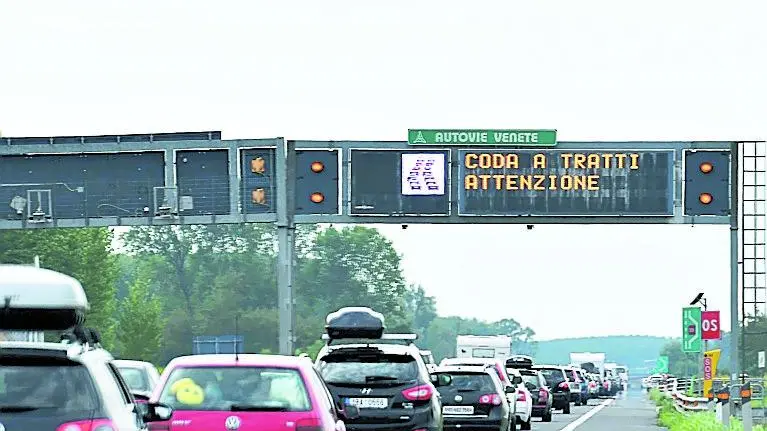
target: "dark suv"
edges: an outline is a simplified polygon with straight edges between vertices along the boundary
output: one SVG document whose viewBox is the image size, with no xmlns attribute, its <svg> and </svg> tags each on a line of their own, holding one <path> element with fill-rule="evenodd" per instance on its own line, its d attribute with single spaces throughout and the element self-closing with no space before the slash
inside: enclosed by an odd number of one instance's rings
<svg viewBox="0 0 767 431">
<path fill-rule="evenodd" d="M 352 431 L 361 430 L 392 431 L 406 430 L 443 431 L 443 422 L 441 397 L 435 386 L 450 385 L 449 375 L 430 375 L 418 348 L 413 342 L 417 337 L 413 334 L 383 334 L 383 316 L 371 310 L 358 307 L 350 307 L 328 315 L 327 343 L 318 354 L 315 365 L 339 406 L 351 405 L 357 407 L 359 416 L 344 421 L 347 429 Z"/>
<path fill-rule="evenodd" d="M 444 373 L 451 376 L 451 385 L 438 388 L 443 398 L 443 410 L 445 425 L 445 429 L 461 430 L 462 428 L 471 429 L 481 429 L 491 431 L 506 431 L 516 429 L 516 419 L 506 394 L 515 392 L 513 387 L 504 385 L 492 366 L 446 366 L 437 368 L 436 373 Z"/>
<path fill-rule="evenodd" d="M 531 368 L 540 371 L 547 383 L 553 399 L 553 408 L 562 410 L 564 414 L 570 414 L 571 393 L 568 379 L 565 372 L 564 368 L 559 366 L 540 365 L 536 365 Z"/>
</svg>

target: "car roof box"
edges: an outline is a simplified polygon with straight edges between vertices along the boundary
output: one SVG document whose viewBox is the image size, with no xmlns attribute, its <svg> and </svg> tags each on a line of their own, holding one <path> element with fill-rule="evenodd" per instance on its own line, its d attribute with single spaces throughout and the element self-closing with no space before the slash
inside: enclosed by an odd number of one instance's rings
<svg viewBox="0 0 767 431">
<path fill-rule="evenodd" d="M 511 368 L 523 369 L 527 369 L 532 368 L 534 364 L 533 362 L 533 358 L 529 356 L 525 355 L 515 355 L 506 360 L 506 367 Z"/>
<path fill-rule="evenodd" d="M 326 330 L 329 339 L 359 338 L 368 339 L 380 339 L 383 335 L 385 328 L 383 315 L 367 307 L 344 307 L 335 312 L 329 314 L 326 319 Z"/>
<path fill-rule="evenodd" d="M 86 311 L 90 308 L 81 283 L 69 276 L 55 271 L 32 266 L 0 264 L 0 330 L 22 331 L 26 330 L 47 331 L 45 330 L 57 331 L 66 330 L 83 323 Z"/>
</svg>

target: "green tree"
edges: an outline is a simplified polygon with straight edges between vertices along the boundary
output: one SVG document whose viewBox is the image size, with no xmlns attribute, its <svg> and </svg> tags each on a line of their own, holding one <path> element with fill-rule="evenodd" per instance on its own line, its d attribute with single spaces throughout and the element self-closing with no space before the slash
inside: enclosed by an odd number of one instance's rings
<svg viewBox="0 0 767 431">
<path fill-rule="evenodd" d="M 405 301 L 407 315 L 412 316 L 412 328 L 420 334 L 423 334 L 432 322 L 437 318 L 436 301 L 434 297 L 426 295 L 424 288 L 420 285 L 411 285 L 406 292 Z"/>
<path fill-rule="evenodd" d="M 162 344 L 164 324 L 160 302 L 150 291 L 150 279 L 144 274 L 140 274 L 129 290 L 128 294 L 120 303 L 118 316 L 117 349 L 121 357 L 131 359 L 142 360 L 154 362 L 158 360 L 158 356 Z"/>
<path fill-rule="evenodd" d="M 301 318 L 297 325 L 298 346 L 308 346 L 314 343 L 320 335 L 318 328 L 323 328 L 326 314 L 346 306 L 368 306 L 385 315 L 387 328 L 390 332 L 411 330 L 412 317 L 407 314 L 405 296 L 407 288 L 400 265 L 400 257 L 389 241 L 375 229 L 357 226 L 338 229 L 331 227 L 313 234 L 315 239 L 312 247 L 306 250 L 301 262 L 295 284 L 298 314 Z"/>
<path fill-rule="evenodd" d="M 693 353 L 684 353 L 682 350 L 681 340 L 677 339 L 674 339 L 665 344 L 660 353 L 661 356 L 668 356 L 669 360 L 669 373 L 678 376 L 689 376 L 698 375 L 700 371 L 699 366 L 700 355 Z"/>
</svg>

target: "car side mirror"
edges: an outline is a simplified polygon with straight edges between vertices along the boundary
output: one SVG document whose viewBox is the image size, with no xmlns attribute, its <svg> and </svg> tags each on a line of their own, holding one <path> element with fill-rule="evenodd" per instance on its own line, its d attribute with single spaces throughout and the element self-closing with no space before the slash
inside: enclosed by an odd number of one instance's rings
<svg viewBox="0 0 767 431">
<path fill-rule="evenodd" d="M 432 383 L 435 387 L 446 386 L 450 385 L 452 382 L 452 376 L 448 374 L 440 373 L 430 373 L 430 379 Z"/>
<path fill-rule="evenodd" d="M 513 380 L 512 378 L 512 383 L 516 385 L 520 384 L 522 382 L 522 378 L 519 376 L 514 376 Z"/>
<path fill-rule="evenodd" d="M 505 389 L 505 393 L 509 394 L 514 393 L 516 392 L 516 388 L 512 386 L 506 386 Z"/>
<path fill-rule="evenodd" d="M 150 397 L 144 393 L 140 393 L 134 392 L 132 395 L 134 399 L 137 404 L 145 404 L 149 402 Z"/>
<path fill-rule="evenodd" d="M 351 420 L 357 419 L 360 415 L 359 408 L 355 406 L 351 405 L 345 405 L 341 411 L 340 412 L 344 418 Z"/>
<path fill-rule="evenodd" d="M 165 421 L 169 420 L 172 416 L 173 412 L 172 408 L 164 404 L 156 403 L 151 403 L 147 402 L 138 405 L 141 410 L 144 422 L 152 422 Z"/>
</svg>

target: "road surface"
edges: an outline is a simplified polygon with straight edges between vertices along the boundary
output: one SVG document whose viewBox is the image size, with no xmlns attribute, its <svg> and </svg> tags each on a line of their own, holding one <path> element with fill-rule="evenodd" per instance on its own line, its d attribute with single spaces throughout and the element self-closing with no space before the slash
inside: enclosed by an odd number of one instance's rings
<svg viewBox="0 0 767 431">
<path fill-rule="evenodd" d="M 557 412 L 553 415 L 551 423 L 543 423 L 538 419 L 534 419 L 532 430 L 549 431 L 663 431 L 667 429 L 657 425 L 657 417 L 654 405 L 648 400 L 643 392 L 638 390 L 632 390 L 619 396 L 615 399 L 597 400 L 590 400 L 588 406 L 573 407 L 569 416 Z"/>
</svg>

